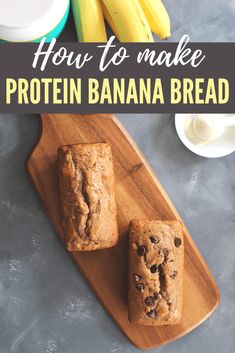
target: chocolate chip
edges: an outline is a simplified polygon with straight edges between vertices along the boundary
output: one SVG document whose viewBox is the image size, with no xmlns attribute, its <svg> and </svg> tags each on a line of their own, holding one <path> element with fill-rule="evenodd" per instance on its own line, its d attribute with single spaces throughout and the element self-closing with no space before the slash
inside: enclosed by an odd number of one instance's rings
<svg viewBox="0 0 235 353">
<path fill-rule="evenodd" d="M 155 300 L 159 300 L 160 298 L 160 294 L 156 292 L 155 291 L 154 296 Z"/>
<path fill-rule="evenodd" d="M 180 238 L 175 238 L 174 241 L 175 246 L 178 248 L 181 244 L 182 242 Z"/>
<path fill-rule="evenodd" d="M 147 248 L 144 246 L 138 246 L 137 250 L 137 254 L 140 256 L 144 256 L 147 252 Z"/>
<path fill-rule="evenodd" d="M 163 248 L 163 254 L 166 259 L 169 254 L 169 252 L 167 248 Z"/>
<path fill-rule="evenodd" d="M 134 278 L 137 283 L 141 278 L 141 276 L 137 274 L 134 274 Z"/>
<path fill-rule="evenodd" d="M 175 279 L 177 275 L 177 271 L 174 271 L 173 274 L 172 274 L 169 276 L 173 279 Z"/>
<path fill-rule="evenodd" d="M 157 244 L 159 241 L 158 237 L 156 236 L 150 236 L 149 240 L 150 238 L 150 240 L 153 244 Z"/>
<path fill-rule="evenodd" d="M 145 291 L 144 290 L 144 284 L 140 283 L 136 285 L 136 289 L 137 289 L 141 292 Z"/>
<path fill-rule="evenodd" d="M 147 314 L 150 318 L 155 319 L 157 316 L 157 314 L 156 310 L 150 310 Z"/>
<path fill-rule="evenodd" d="M 156 273 L 158 270 L 158 266 L 155 264 L 150 267 L 150 272 L 152 273 Z"/>
<path fill-rule="evenodd" d="M 146 297 L 144 301 L 147 306 L 153 306 L 155 302 L 155 298 L 153 296 L 150 296 Z"/>
</svg>

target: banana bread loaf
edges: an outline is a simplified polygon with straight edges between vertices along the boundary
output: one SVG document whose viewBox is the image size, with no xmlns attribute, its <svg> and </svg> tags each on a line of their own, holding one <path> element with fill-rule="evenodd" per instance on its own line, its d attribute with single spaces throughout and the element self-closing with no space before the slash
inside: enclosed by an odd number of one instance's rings
<svg viewBox="0 0 235 353">
<path fill-rule="evenodd" d="M 109 144 L 105 143 L 95 143 L 93 144 L 82 144 L 63 146 L 58 150 L 59 180 L 60 193 L 63 215 L 63 224 L 66 246 L 69 251 L 85 251 L 108 248 L 113 246 L 117 243 L 118 235 L 116 213 L 115 188 L 111 148 Z"/>
<path fill-rule="evenodd" d="M 181 319 L 183 295 L 183 273 L 184 251 L 184 243 L 181 223 L 177 221 L 134 220 L 130 222 L 129 237 L 129 320 L 133 323 L 143 325 L 169 325 L 178 324 Z"/>
</svg>

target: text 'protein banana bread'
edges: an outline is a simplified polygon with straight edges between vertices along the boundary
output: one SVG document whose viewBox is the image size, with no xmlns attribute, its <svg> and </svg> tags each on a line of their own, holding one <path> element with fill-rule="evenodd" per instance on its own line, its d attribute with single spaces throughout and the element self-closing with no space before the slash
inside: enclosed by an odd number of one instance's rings
<svg viewBox="0 0 235 353">
<path fill-rule="evenodd" d="M 130 224 L 129 235 L 129 320 L 133 323 L 143 325 L 171 325 L 180 323 L 182 311 L 183 291 L 184 244 L 182 229 L 182 224 L 178 221 L 133 220 Z"/>
<path fill-rule="evenodd" d="M 93 144 L 82 144 L 63 146 L 58 150 L 59 176 L 60 195 L 63 214 L 63 224 L 66 246 L 69 251 L 84 251 L 108 248 L 113 246 L 117 243 L 118 237 L 116 214 L 116 207 L 113 165 L 111 149 L 110 145 L 106 143 L 95 143 Z"/>
</svg>

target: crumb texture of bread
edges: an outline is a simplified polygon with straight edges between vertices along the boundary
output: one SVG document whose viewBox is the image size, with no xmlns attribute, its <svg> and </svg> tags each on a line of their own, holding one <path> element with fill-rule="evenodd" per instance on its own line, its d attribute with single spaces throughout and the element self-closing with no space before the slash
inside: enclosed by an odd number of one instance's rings
<svg viewBox="0 0 235 353">
<path fill-rule="evenodd" d="M 117 242 L 118 238 L 118 234 L 116 212 L 115 187 L 111 146 L 106 143 L 95 143 L 93 144 L 82 144 L 63 146 L 59 148 L 58 153 L 59 183 L 63 218 L 63 226 L 65 238 L 65 243 L 69 251 L 85 251 L 108 248 L 114 246 Z"/>
<path fill-rule="evenodd" d="M 183 292 L 184 245 L 182 226 L 179 221 L 134 220 L 130 221 L 129 236 L 129 319 L 131 323 L 142 325 L 174 325 L 180 323 L 182 314 Z"/>
</svg>

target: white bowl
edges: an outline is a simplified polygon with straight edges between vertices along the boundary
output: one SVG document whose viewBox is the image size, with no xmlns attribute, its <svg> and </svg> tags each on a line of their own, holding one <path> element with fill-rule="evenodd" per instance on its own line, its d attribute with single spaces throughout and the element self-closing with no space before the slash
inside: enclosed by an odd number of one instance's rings
<svg viewBox="0 0 235 353">
<path fill-rule="evenodd" d="M 193 119 L 198 115 L 194 114 L 176 114 L 175 119 L 175 125 L 177 133 L 180 139 L 185 146 L 194 153 L 200 156 L 210 158 L 217 158 L 225 156 L 230 154 L 235 151 L 235 126 L 225 128 L 224 132 L 218 139 L 211 141 L 206 142 L 199 139 L 195 134 L 192 128 L 192 123 Z"/>
<path fill-rule="evenodd" d="M 17 42 L 38 41 L 41 37 L 46 36 L 50 33 L 55 36 L 59 35 L 65 24 L 67 19 L 70 1 L 68 0 L 0 0 L 0 40 L 4 41 Z"/>
</svg>

